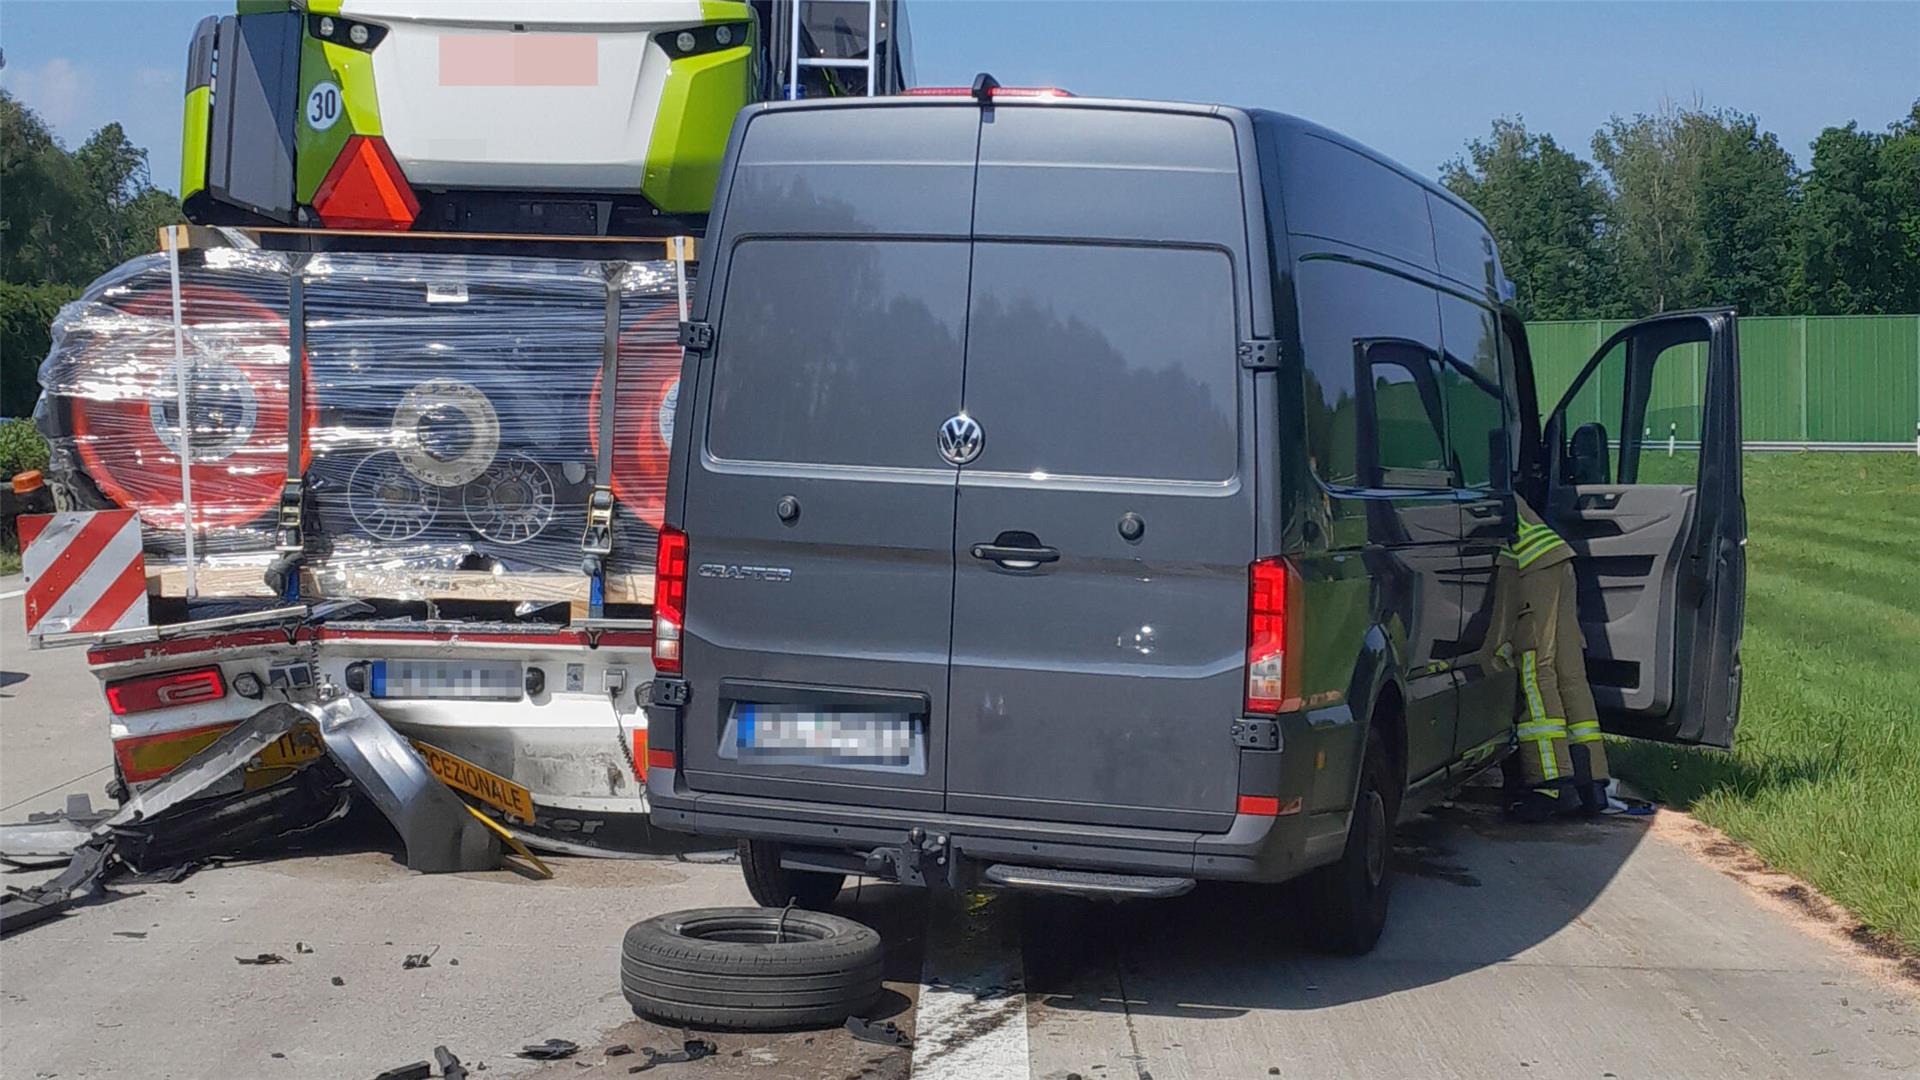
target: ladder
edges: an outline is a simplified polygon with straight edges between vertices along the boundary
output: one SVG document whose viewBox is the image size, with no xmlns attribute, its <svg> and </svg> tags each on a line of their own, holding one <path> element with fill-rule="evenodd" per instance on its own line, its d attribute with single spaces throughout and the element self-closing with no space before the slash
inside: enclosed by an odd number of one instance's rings
<svg viewBox="0 0 1920 1080">
<path fill-rule="evenodd" d="M 864 0 L 867 17 L 866 55 L 864 59 L 804 55 L 802 10 L 810 0 L 789 0 L 791 10 L 788 43 L 789 50 L 786 95 L 790 101 L 800 97 L 800 72 L 802 68 L 859 69 L 866 74 L 866 96 L 877 96 L 880 79 L 878 65 L 879 45 L 879 11 L 882 0 Z"/>
</svg>

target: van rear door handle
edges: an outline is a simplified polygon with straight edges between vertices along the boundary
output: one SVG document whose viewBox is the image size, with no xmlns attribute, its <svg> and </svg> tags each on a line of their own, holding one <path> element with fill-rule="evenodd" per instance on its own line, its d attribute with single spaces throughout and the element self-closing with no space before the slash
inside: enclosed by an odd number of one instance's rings
<svg viewBox="0 0 1920 1080">
<path fill-rule="evenodd" d="M 974 558 L 994 562 L 1010 568 L 1030 568 L 1039 564 L 1057 562 L 1061 556 L 1057 548 L 1043 546 L 1017 546 L 992 543 L 988 544 L 973 544 L 970 550 Z"/>
</svg>

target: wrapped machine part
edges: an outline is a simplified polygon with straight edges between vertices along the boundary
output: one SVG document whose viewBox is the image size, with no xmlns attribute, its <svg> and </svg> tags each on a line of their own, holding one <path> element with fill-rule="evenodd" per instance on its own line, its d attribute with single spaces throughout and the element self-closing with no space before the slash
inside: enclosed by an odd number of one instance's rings
<svg viewBox="0 0 1920 1080">
<path fill-rule="evenodd" d="M 129 261 L 95 281 L 78 300 L 63 307 L 52 328 L 52 348 L 39 372 L 44 394 L 35 414 L 53 452 L 50 476 L 64 504 L 83 509 L 127 508 L 140 512 L 150 561 L 180 558 L 185 511 L 181 470 L 181 433 L 171 281 L 165 256 L 153 255 Z M 212 564 L 272 549 L 271 534 L 262 526 L 285 485 L 288 395 L 287 268 L 284 257 L 220 248 L 181 272 L 181 354 L 187 367 L 193 515 L 200 551 Z M 318 412 L 309 398 L 307 423 L 316 424 Z"/>
<path fill-rule="evenodd" d="M 308 256 L 304 270 L 304 472 L 307 482 L 307 564 L 324 591 L 405 600 L 428 595 L 435 574 L 458 570 L 579 575 L 588 497 L 596 484 L 597 426 L 610 283 L 601 264 L 561 260 L 418 254 L 331 254 Z M 178 563 L 184 550 L 171 286 L 164 257 L 136 259 L 99 280 L 55 322 L 53 350 L 42 368 L 41 426 L 55 447 L 56 481 L 75 505 L 132 508 L 141 513 L 151 563 Z M 290 255 L 214 248 L 182 259 L 183 354 L 188 368 L 193 521 L 204 566 L 263 566 L 273 555 L 273 516 L 286 476 Z M 610 573 L 649 572 L 665 493 L 667 453 L 680 364 L 673 266 L 661 262 L 629 264 L 615 281 L 620 327 L 612 479 L 618 502 Z"/>
</svg>

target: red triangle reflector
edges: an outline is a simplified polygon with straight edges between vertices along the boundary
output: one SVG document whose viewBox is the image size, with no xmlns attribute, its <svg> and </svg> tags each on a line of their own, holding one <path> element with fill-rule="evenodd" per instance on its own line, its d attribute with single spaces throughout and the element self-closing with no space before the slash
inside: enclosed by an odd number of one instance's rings
<svg viewBox="0 0 1920 1080">
<path fill-rule="evenodd" d="M 331 228 L 409 230 L 419 212 L 419 203 L 383 138 L 375 136 L 351 135 L 315 194 L 313 204 L 324 225 Z"/>
</svg>

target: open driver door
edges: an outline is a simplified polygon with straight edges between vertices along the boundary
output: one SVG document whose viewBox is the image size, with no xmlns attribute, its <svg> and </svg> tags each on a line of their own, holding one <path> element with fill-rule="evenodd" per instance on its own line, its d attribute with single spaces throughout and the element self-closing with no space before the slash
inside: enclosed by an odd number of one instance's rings
<svg viewBox="0 0 1920 1080">
<path fill-rule="evenodd" d="M 1545 421 L 1530 491 L 1548 522 L 1573 547 L 1587 670 L 1604 729 L 1617 734 L 1676 743 L 1731 747 L 1739 711 L 1746 568 L 1737 324 L 1731 309 L 1666 314 L 1629 325 L 1604 342 Z"/>
</svg>

